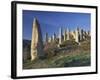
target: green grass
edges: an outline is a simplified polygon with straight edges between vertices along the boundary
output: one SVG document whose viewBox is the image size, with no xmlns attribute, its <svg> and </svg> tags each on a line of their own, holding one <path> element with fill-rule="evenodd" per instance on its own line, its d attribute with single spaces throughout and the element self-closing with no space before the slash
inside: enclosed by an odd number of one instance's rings
<svg viewBox="0 0 100 80">
<path fill-rule="evenodd" d="M 87 53 L 86 52 L 83 56 L 83 52 L 81 55 L 81 53 L 77 55 L 69 55 L 61 58 L 53 62 L 55 63 L 52 63 L 56 65 L 54 66 L 63 67 L 70 67 L 83 66 L 89 66 L 90 64 L 90 55 Z"/>
<path fill-rule="evenodd" d="M 66 54 L 57 56 L 47 59 L 43 59 L 45 60 L 38 59 L 34 61 L 29 61 L 31 60 L 26 61 L 23 66 L 25 66 L 22 68 L 26 69 L 30 69 L 34 68 L 32 69 L 37 68 L 53 68 L 57 67 L 55 68 L 60 67 L 73 67 L 86 66 L 90 66 L 91 62 L 89 61 L 91 60 L 90 57 L 90 53 L 77 53 L 79 54 L 75 54 L 69 55 L 71 54 L 66 55 L 68 54 L 64 55 Z"/>
<path fill-rule="evenodd" d="M 91 64 L 91 56 L 90 47 L 90 43 L 89 41 L 85 41 L 81 42 L 81 45 L 76 45 L 78 44 L 72 41 L 71 40 L 68 44 L 68 42 L 64 42 L 61 48 L 60 49 L 62 50 L 58 51 L 55 51 L 57 47 L 52 44 L 53 45 L 48 45 L 48 47 L 46 47 L 46 51 L 44 51 L 48 54 L 46 54 L 46 58 L 44 59 L 37 59 L 33 61 L 29 60 L 28 60 L 24 62 L 23 63 L 23 69 L 34 69 L 38 68 L 36 69 L 41 68 L 52 68 L 67 67 L 75 67 L 86 66 L 90 66 Z M 63 49 L 63 48 L 67 48 L 68 49 Z"/>
</svg>

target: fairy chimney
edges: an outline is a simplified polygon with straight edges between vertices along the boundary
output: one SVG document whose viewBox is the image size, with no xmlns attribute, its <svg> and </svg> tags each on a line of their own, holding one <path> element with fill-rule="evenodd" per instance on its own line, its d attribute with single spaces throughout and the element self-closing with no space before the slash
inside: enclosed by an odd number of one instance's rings
<svg viewBox="0 0 100 80">
<path fill-rule="evenodd" d="M 35 17 L 33 22 L 32 29 L 32 34 L 31 47 L 31 60 L 33 60 L 37 58 L 38 56 L 39 58 L 44 56 L 43 47 L 42 35 L 41 31 L 40 26 L 37 19 Z"/>
</svg>

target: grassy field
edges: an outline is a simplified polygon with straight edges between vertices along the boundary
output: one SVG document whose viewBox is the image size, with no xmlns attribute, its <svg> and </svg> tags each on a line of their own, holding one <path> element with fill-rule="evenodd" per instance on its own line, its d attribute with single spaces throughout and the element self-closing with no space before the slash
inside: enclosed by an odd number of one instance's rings
<svg viewBox="0 0 100 80">
<path fill-rule="evenodd" d="M 53 68 L 57 67 L 55 68 L 60 67 L 72 67 L 85 66 L 90 66 L 90 57 L 89 53 L 79 53 L 81 54 L 73 55 L 69 55 L 56 57 L 49 59 L 43 59 L 45 60 L 38 59 L 34 61 L 27 60 L 24 64 L 24 69 L 40 68 Z"/>
<path fill-rule="evenodd" d="M 23 69 L 34 69 L 38 68 L 36 69 L 41 68 L 52 68 L 67 67 L 75 67 L 86 66 L 90 66 L 91 64 L 90 47 L 90 43 L 88 42 L 82 42 L 81 45 L 78 45 L 72 46 L 72 44 L 70 48 L 66 47 L 65 46 L 56 51 L 52 51 L 56 49 L 54 47 L 52 48 L 47 49 L 48 54 L 47 54 L 46 58 L 42 59 L 39 59 L 39 58 L 33 61 L 28 60 L 23 63 Z"/>
</svg>

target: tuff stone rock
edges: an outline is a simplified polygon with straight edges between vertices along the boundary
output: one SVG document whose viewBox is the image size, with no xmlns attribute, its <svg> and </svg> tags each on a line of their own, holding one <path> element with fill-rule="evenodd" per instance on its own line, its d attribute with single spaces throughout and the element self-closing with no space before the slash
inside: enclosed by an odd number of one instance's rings
<svg viewBox="0 0 100 80">
<path fill-rule="evenodd" d="M 31 47 L 31 60 L 33 60 L 37 58 L 38 57 L 43 57 L 44 55 L 43 46 L 42 35 L 41 31 L 40 26 L 37 19 L 35 18 L 34 17 L 33 25 L 32 34 Z"/>
</svg>

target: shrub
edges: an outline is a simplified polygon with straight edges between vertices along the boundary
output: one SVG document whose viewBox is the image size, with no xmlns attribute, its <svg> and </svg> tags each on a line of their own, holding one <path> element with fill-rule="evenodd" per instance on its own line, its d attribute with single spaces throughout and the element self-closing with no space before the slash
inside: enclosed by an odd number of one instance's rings
<svg viewBox="0 0 100 80">
<path fill-rule="evenodd" d="M 75 47 L 73 46 L 78 46 L 78 43 L 74 41 L 69 40 L 62 42 L 63 43 L 59 46 L 62 47 L 72 46 Z"/>
</svg>

